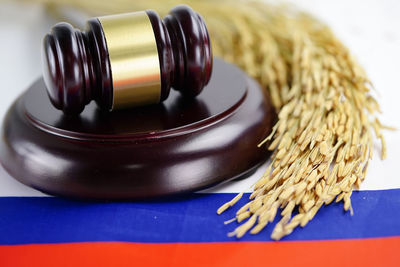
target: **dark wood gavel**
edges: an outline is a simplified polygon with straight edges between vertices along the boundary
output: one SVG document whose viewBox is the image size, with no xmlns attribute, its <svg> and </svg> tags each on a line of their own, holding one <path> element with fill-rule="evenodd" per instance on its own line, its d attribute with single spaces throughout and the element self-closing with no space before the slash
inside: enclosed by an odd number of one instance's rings
<svg viewBox="0 0 400 267">
<path fill-rule="evenodd" d="M 51 33 L 45 36 L 43 48 L 43 74 L 48 94 L 53 105 L 67 114 L 79 114 L 91 100 L 95 100 L 101 108 L 109 111 L 120 108 L 158 103 L 166 99 L 170 92 L 171 87 L 181 92 L 184 96 L 193 97 L 199 94 L 210 79 L 212 68 L 212 59 L 211 44 L 206 26 L 200 15 L 187 6 L 176 6 L 163 20 L 153 10 L 95 18 L 88 20 L 85 32 L 75 29 L 69 23 L 59 23 L 52 28 Z"/>
</svg>

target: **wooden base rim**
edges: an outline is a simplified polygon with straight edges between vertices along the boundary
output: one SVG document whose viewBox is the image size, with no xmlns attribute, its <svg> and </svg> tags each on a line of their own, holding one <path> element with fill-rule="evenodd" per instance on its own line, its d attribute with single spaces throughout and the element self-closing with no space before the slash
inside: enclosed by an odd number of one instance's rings
<svg viewBox="0 0 400 267">
<path fill-rule="evenodd" d="M 264 96 L 258 84 L 236 67 L 216 58 L 211 80 L 200 95 L 194 100 L 189 100 L 172 91 L 170 97 L 162 104 L 106 113 L 97 108 L 92 102 L 79 117 L 68 117 L 52 107 L 46 93 L 45 86 L 42 79 L 37 80 L 9 109 L 3 123 L 0 147 L 0 160 L 7 171 L 20 182 L 50 194 L 70 197 L 104 199 L 130 199 L 162 196 L 202 189 L 229 179 L 237 178 L 247 174 L 267 158 L 268 154 L 265 147 L 258 148 L 257 144 L 270 133 L 276 116 L 268 98 Z"/>
</svg>

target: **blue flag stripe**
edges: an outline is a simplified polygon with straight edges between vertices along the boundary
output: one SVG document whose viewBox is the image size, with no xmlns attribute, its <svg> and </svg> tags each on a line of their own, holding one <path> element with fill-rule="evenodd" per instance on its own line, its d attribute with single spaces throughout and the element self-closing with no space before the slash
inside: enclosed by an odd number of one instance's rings
<svg viewBox="0 0 400 267">
<path fill-rule="evenodd" d="M 219 216 L 215 213 L 218 207 L 236 195 L 228 193 L 216 194 L 193 194 L 167 201 L 163 200 L 143 202 L 85 202 L 52 197 L 0 197 L 0 244 L 22 244 L 109 241 L 145 242 L 153 243 L 188 242 L 223 242 L 236 240 L 227 236 L 228 232 L 232 231 L 239 225 L 235 222 L 224 226 L 223 222 L 234 217 L 235 211 L 247 202 L 248 194 L 243 197 L 238 204 Z M 283 240 L 316 240 L 362 238 L 396 236 L 400 236 L 400 189 L 391 190 L 365 191 L 353 192 L 352 203 L 355 212 L 354 217 L 343 211 L 343 203 L 333 204 L 322 207 L 313 220 L 304 228 L 298 228 Z M 269 241 L 272 230 L 279 217 L 274 222 L 257 235 L 246 234 L 240 241 Z"/>
</svg>

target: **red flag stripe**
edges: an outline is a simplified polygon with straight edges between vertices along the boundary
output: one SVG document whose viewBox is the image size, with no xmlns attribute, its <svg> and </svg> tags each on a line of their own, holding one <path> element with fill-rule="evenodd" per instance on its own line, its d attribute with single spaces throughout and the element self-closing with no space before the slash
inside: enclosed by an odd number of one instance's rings
<svg viewBox="0 0 400 267">
<path fill-rule="evenodd" d="M 400 260 L 398 253 L 400 246 L 400 237 L 389 237 L 385 238 L 356 239 L 321 241 L 254 242 L 227 242 L 205 243 L 137 243 L 109 242 L 93 242 L 49 244 L 9 245 L 0 245 L 0 266 L 5 267 L 41 266 L 45 267 L 62 266 L 159 266 L 252 266 L 307 266 L 322 265 L 323 267 L 332 266 L 399 266 Z"/>
</svg>

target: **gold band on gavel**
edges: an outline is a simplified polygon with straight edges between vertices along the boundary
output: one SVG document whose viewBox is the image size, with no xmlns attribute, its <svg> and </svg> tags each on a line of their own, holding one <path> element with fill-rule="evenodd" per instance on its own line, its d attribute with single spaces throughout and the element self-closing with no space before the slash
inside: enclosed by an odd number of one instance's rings
<svg viewBox="0 0 400 267">
<path fill-rule="evenodd" d="M 113 87 L 113 109 L 123 108 L 129 106 L 159 103 L 161 94 L 161 85 L 160 66 L 156 42 L 152 26 L 149 18 L 145 11 L 112 16 L 98 17 L 102 26 L 108 49 L 111 68 Z"/>
</svg>

